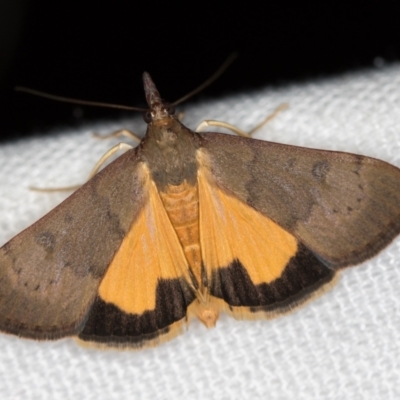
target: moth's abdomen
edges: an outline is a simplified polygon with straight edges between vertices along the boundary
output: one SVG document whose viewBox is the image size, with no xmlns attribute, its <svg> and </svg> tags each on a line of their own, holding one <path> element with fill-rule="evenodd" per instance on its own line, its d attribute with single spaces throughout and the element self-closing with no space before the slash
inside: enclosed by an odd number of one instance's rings
<svg viewBox="0 0 400 400">
<path fill-rule="evenodd" d="M 166 190 L 160 193 L 164 205 L 170 220 L 179 239 L 190 267 L 199 286 L 201 283 L 201 266 L 202 262 L 201 257 L 199 229 L 199 206 L 198 189 L 197 185 L 189 185 L 186 180 L 181 185 L 167 185 Z"/>
</svg>

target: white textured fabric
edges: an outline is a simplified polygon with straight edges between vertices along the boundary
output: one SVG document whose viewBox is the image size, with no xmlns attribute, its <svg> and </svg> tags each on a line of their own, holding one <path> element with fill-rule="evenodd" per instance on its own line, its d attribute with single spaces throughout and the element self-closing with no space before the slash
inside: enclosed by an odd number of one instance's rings
<svg viewBox="0 0 400 400">
<path fill-rule="evenodd" d="M 270 321 L 237 321 L 222 315 L 215 329 L 207 330 L 198 322 L 193 322 L 185 334 L 156 348 L 138 351 L 108 351 L 90 350 L 80 347 L 71 339 L 48 342 L 38 342 L 0 334 L 0 396 L 1 400 L 16 399 L 192 399 L 400 399 L 400 240 L 398 239 L 376 257 L 357 267 L 345 270 L 335 288 L 320 298 L 289 315 Z M 386 67 L 287 87 L 277 90 L 268 88 L 185 109 L 184 123 L 194 129 L 202 119 L 216 119 L 229 122 L 246 130 L 251 128 L 282 102 L 289 102 L 290 108 L 260 130 L 255 137 L 283 143 L 357 153 L 380 158 L 400 167 L 400 65 Z M 0 244 L 4 243 L 60 202 L 66 194 L 44 194 L 28 191 L 28 185 L 51 187 L 83 182 L 100 156 L 118 140 L 100 141 L 91 138 L 92 131 L 103 133 L 123 126 L 142 133 L 145 126 L 138 117 L 132 120 L 88 127 L 78 132 L 59 130 L 52 137 L 27 139 L 0 147 Z"/>
</svg>

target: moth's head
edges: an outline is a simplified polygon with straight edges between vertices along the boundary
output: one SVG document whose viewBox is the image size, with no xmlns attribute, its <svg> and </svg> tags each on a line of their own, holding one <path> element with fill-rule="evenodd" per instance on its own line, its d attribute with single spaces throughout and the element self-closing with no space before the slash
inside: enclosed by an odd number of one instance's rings
<svg viewBox="0 0 400 400">
<path fill-rule="evenodd" d="M 175 113 L 175 109 L 174 105 L 167 103 L 162 100 L 158 91 L 153 81 L 148 73 L 144 71 L 143 76 L 143 80 L 146 99 L 150 109 L 144 113 L 144 119 L 146 123 L 161 121 L 171 118 Z"/>
</svg>

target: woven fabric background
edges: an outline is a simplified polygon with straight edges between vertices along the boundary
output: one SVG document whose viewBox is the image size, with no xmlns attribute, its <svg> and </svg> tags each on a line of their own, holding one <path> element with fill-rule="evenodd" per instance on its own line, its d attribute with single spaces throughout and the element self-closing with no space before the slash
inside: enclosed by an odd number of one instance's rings
<svg viewBox="0 0 400 400">
<path fill-rule="evenodd" d="M 36 342 L 0 333 L 0 399 L 97 399 L 257 399 L 400 399 L 400 240 L 398 239 L 376 257 L 356 267 L 345 270 L 335 288 L 320 298 L 289 315 L 270 321 L 237 321 L 222 315 L 215 329 L 207 330 L 198 322 L 193 322 L 186 333 L 172 341 L 155 348 L 138 351 L 107 351 L 91 350 L 80 347 L 70 338 L 52 342 Z M 250 129 L 282 102 L 288 102 L 291 107 L 257 133 L 255 137 L 288 144 L 358 153 L 382 159 L 400 167 L 400 65 L 394 65 L 286 87 L 278 90 L 267 88 L 185 108 L 184 123 L 193 129 L 204 119 L 216 119 L 226 121 L 245 129 Z M 139 116 L 129 120 L 89 126 L 79 131 L 56 130 L 52 136 L 27 139 L 0 146 L 0 245 L 50 210 L 67 196 L 61 193 L 45 194 L 29 191 L 28 185 L 51 187 L 84 182 L 95 163 L 117 140 L 101 141 L 91 138 L 91 132 L 105 133 L 123 126 L 143 134 L 145 127 Z"/>
</svg>

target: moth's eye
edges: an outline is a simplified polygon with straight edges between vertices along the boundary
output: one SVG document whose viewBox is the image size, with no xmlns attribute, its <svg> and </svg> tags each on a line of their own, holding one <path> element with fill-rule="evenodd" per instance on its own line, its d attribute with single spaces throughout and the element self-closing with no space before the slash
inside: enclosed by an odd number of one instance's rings
<svg viewBox="0 0 400 400">
<path fill-rule="evenodd" d="M 169 115 L 174 115 L 175 113 L 175 106 L 173 105 L 168 105 L 166 109 L 166 111 L 167 111 Z"/>
<path fill-rule="evenodd" d="M 151 111 L 147 111 L 143 113 L 143 118 L 146 123 L 150 123 L 152 120 L 152 115 Z"/>
</svg>

